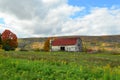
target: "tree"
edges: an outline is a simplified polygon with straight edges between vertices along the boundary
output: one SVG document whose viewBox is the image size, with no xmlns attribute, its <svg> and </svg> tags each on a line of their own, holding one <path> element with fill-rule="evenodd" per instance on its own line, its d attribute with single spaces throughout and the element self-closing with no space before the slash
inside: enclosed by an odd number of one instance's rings
<svg viewBox="0 0 120 80">
<path fill-rule="evenodd" d="M 49 38 L 45 41 L 44 45 L 44 49 L 43 47 L 44 51 L 50 51 L 50 38 Z"/>
<path fill-rule="evenodd" d="M 15 50 L 16 47 L 17 49 L 18 44 L 17 40 L 17 36 L 12 32 L 10 30 L 6 30 L 2 33 L 1 38 L 3 48 L 2 46 L 2 48 L 7 51 L 11 50 Z"/>
<path fill-rule="evenodd" d="M 2 43 L 1 36 L 1 32 L 0 34 L 0 49 L 2 49 Z"/>
</svg>

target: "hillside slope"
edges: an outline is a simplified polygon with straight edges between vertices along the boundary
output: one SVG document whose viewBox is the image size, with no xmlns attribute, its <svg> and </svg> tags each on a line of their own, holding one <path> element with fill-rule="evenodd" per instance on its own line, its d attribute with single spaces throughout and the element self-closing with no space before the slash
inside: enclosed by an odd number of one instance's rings
<svg viewBox="0 0 120 80">
<path fill-rule="evenodd" d="M 64 37 L 80 37 L 81 38 L 83 42 L 83 46 L 85 46 L 89 48 L 100 47 L 104 47 L 113 48 L 117 47 L 118 49 L 120 46 L 120 35 L 112 35 L 108 36 L 60 36 L 55 38 Z M 36 48 L 39 49 L 43 49 L 44 41 L 48 38 L 46 37 L 41 37 L 39 38 L 22 38 L 18 39 L 19 47 L 18 45 L 19 48 L 30 49 Z"/>
</svg>

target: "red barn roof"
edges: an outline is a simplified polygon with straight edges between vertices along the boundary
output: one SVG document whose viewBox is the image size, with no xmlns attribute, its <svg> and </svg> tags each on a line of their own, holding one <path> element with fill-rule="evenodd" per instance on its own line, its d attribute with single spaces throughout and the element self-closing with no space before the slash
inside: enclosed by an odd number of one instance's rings
<svg viewBox="0 0 120 80">
<path fill-rule="evenodd" d="M 79 38 L 59 38 L 55 39 L 52 43 L 52 46 L 60 46 L 71 45 L 75 45 L 77 43 L 77 39 Z"/>
</svg>

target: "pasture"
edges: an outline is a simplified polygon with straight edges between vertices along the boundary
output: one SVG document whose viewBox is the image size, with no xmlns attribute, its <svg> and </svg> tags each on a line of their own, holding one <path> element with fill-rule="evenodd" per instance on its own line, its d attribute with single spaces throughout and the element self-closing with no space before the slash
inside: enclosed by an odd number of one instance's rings
<svg viewBox="0 0 120 80">
<path fill-rule="evenodd" d="M 0 79 L 3 80 L 120 80 L 120 54 L 113 54 L 108 52 L 92 54 L 88 53 L 80 52 L 43 52 L 25 51 L 27 52 L 21 51 L 12 51 L 8 52 L 2 51 L 0 53 Z"/>
</svg>

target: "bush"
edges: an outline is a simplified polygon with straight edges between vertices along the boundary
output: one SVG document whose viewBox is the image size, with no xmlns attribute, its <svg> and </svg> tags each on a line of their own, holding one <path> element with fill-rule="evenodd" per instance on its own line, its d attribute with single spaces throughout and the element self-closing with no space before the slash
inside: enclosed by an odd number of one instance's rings
<svg viewBox="0 0 120 80">
<path fill-rule="evenodd" d="M 3 45 L 2 49 L 3 48 L 6 52 L 7 51 L 11 50 L 11 47 L 8 45 Z"/>
<path fill-rule="evenodd" d="M 50 51 L 50 38 L 49 38 L 45 41 L 44 46 L 44 51 Z"/>
<path fill-rule="evenodd" d="M 20 49 L 20 51 L 29 51 L 26 49 Z"/>
<path fill-rule="evenodd" d="M 34 51 L 40 51 L 40 49 L 38 48 L 34 49 L 32 50 Z"/>
<path fill-rule="evenodd" d="M 115 51 L 111 51 L 112 54 L 115 55 L 120 55 L 120 52 Z"/>
</svg>

